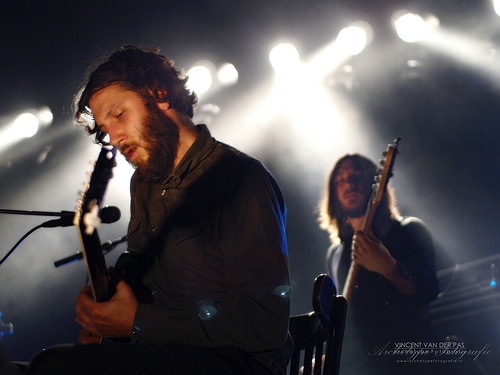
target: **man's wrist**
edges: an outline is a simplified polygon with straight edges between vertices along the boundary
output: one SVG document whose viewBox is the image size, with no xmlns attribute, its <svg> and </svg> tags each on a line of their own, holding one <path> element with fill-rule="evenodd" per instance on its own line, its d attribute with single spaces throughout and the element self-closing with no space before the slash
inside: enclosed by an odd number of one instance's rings
<svg viewBox="0 0 500 375">
<path fill-rule="evenodd" d="M 391 257 L 388 267 L 387 266 L 386 271 L 383 275 L 386 279 L 391 280 L 392 280 L 398 277 L 399 271 L 399 262 L 395 259 Z"/>
</svg>

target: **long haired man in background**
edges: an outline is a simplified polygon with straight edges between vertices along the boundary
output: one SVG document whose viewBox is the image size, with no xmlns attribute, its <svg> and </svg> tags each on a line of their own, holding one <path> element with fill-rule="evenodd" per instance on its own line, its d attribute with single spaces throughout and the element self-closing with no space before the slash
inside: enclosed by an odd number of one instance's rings
<svg viewBox="0 0 500 375">
<path fill-rule="evenodd" d="M 395 356 L 391 351 L 400 342 L 419 342 L 428 337 L 429 331 L 426 306 L 437 297 L 438 289 L 434 257 L 434 246 L 430 233 L 422 221 L 414 217 L 402 217 L 396 208 L 394 194 L 390 187 L 386 189 L 375 216 L 371 230 L 373 236 L 362 232 L 368 203 L 371 196 L 374 178 L 377 173 L 377 167 L 370 159 L 358 154 L 349 154 L 339 159 L 331 170 L 320 208 L 320 226 L 329 233 L 331 245 L 327 253 L 327 266 L 337 285 L 339 291 L 343 290 L 351 262 L 355 261 L 360 267 L 353 291 L 348 301 L 348 312 L 340 373 L 362 375 L 410 374 L 422 369 L 414 363 L 402 363 L 397 360 L 408 357 Z"/>
</svg>

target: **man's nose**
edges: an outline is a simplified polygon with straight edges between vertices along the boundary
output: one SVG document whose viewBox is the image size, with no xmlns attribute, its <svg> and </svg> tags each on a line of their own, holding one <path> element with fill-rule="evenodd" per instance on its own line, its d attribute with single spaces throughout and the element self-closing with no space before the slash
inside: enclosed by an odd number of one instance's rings
<svg viewBox="0 0 500 375">
<path fill-rule="evenodd" d="M 347 180 L 348 184 L 351 186 L 355 186 L 359 184 L 359 178 L 356 176 L 349 176 Z"/>
<path fill-rule="evenodd" d="M 108 142 L 113 146 L 118 146 L 119 144 L 119 133 L 118 135 L 119 127 L 117 126 L 112 126 L 108 128 L 108 135 L 107 133 Z"/>
</svg>

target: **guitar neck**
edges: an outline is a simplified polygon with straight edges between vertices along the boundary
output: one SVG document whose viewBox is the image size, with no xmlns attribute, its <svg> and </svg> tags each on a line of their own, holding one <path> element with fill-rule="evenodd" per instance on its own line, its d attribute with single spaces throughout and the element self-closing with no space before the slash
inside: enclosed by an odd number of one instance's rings
<svg viewBox="0 0 500 375">
<path fill-rule="evenodd" d="M 97 229 L 97 227 L 100 223 L 98 216 L 106 189 L 108 183 L 112 176 L 112 170 L 116 164 L 115 159 L 116 153 L 116 149 L 110 149 L 103 147 L 100 152 L 89 182 L 84 184 L 85 188 L 81 193 L 80 199 L 80 203 L 75 214 L 74 223 L 78 230 L 90 285 L 92 289 L 94 299 L 99 302 L 106 301 L 111 297 L 113 290 L 110 282 L 105 259 Z"/>
<path fill-rule="evenodd" d="M 80 237 L 82 245 L 82 251 L 84 258 L 90 285 L 93 293 L 94 300 L 100 302 L 107 301 L 112 295 L 111 291 L 112 289 L 109 281 L 109 277 L 106 263 L 99 236 L 96 229 L 91 235 L 87 235 L 82 232 L 84 229 L 82 224 L 79 229 Z"/>
<path fill-rule="evenodd" d="M 391 176 L 398 143 L 401 138 L 397 138 L 394 143 L 389 145 L 386 151 L 384 151 L 383 156 L 385 156 L 384 166 L 380 174 L 375 177 L 375 181 L 367 209 L 365 215 L 362 227 L 362 231 L 368 234 L 372 234 L 372 226 L 374 218 L 387 186 L 388 181 Z M 347 300 L 349 300 L 354 289 L 361 266 L 355 262 L 351 261 L 350 267 L 347 275 L 342 294 Z M 345 250 L 343 251 L 350 251 L 351 249 Z"/>
<path fill-rule="evenodd" d="M 369 204 L 366 211 L 363 223 L 362 228 L 361 230 L 365 233 L 370 234 L 372 234 L 372 227 L 375 215 L 379 205 L 379 203 L 375 198 L 376 194 L 374 191 L 369 201 Z"/>
</svg>

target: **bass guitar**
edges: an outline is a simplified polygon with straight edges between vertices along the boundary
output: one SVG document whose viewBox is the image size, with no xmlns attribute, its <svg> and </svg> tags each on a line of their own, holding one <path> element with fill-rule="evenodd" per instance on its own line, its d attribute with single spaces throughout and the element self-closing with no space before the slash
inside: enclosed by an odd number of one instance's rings
<svg viewBox="0 0 500 375">
<path fill-rule="evenodd" d="M 368 203 L 362 227 L 363 233 L 371 234 L 372 223 L 379 205 L 381 201 L 389 180 L 392 176 L 392 172 L 397 151 L 398 144 L 401 139 L 400 136 L 392 142 L 394 143 L 388 145 L 387 149 L 382 154 L 382 159 L 380 163 L 382 167 L 374 178 L 374 183 L 372 187 L 372 193 Z M 342 295 L 349 301 L 356 283 L 356 280 L 361 266 L 352 260 L 348 273 Z"/>
</svg>

